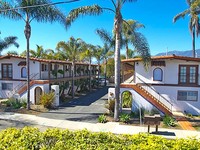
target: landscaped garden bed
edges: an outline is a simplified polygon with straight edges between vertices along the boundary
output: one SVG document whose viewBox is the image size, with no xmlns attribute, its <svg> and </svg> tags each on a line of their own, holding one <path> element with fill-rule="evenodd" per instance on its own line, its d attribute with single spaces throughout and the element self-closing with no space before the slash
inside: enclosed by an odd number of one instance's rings
<svg viewBox="0 0 200 150">
<path fill-rule="evenodd" d="M 74 131 L 54 129 L 48 129 L 44 132 L 40 132 L 37 128 L 26 127 L 21 129 L 11 128 L 4 130 L 0 131 L 0 149 L 33 149 L 37 150 L 41 149 L 45 150 L 50 149 L 58 150 L 56 149 L 63 150 L 86 149 L 90 150 L 115 149 L 115 150 L 122 149 L 130 149 L 134 150 L 138 149 L 147 150 L 154 150 L 161 149 L 159 150 L 168 149 L 173 149 L 198 150 L 200 143 L 200 139 L 191 138 L 189 139 L 177 139 L 169 140 L 162 137 L 148 134 L 124 135 L 116 135 L 109 133 L 96 133 L 90 132 L 86 130 L 78 131 Z"/>
</svg>

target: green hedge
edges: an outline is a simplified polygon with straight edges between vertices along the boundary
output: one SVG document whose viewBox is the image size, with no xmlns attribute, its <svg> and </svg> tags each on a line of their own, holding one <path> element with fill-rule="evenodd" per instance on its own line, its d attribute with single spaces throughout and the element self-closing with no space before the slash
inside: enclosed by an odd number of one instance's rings
<svg viewBox="0 0 200 150">
<path fill-rule="evenodd" d="M 106 150 L 110 149 L 117 150 L 127 149 L 136 150 L 134 149 L 141 150 L 170 150 L 168 149 L 177 150 L 196 150 L 200 149 L 200 140 L 194 138 L 188 139 L 184 139 L 168 140 L 159 136 L 150 135 L 148 134 L 126 135 L 116 135 L 109 133 L 93 133 L 86 130 L 78 131 L 74 131 L 54 129 L 48 129 L 44 132 L 40 132 L 38 128 L 26 127 L 22 129 L 11 128 L 4 130 L 0 131 L 0 150 L 39 150 L 37 149 L 48 150 L 50 149 L 55 150 L 77 150 L 75 149 L 83 150 L 88 149 L 88 150 L 92 149 L 96 150 Z"/>
</svg>

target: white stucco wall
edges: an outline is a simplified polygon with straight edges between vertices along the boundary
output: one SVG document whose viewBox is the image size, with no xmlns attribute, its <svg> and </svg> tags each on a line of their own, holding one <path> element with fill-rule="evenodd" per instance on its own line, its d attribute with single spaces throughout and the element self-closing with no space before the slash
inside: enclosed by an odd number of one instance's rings
<svg viewBox="0 0 200 150">
<path fill-rule="evenodd" d="M 200 88 L 198 87 L 180 87 L 164 86 L 154 86 L 155 90 L 157 91 L 163 96 L 171 102 L 173 103 L 173 106 L 174 110 L 179 111 L 183 111 L 181 112 L 187 111 L 185 112 L 190 113 L 195 115 L 199 115 L 200 113 Z M 177 100 L 177 96 L 178 90 L 185 91 L 198 91 L 198 100 L 196 101 L 183 101 Z"/>
<path fill-rule="evenodd" d="M 40 87 L 42 90 L 42 92 L 47 92 L 45 93 L 49 92 L 49 84 L 45 84 L 39 85 L 41 84 L 36 84 L 32 86 L 31 85 L 30 92 L 30 100 L 31 104 L 34 104 L 35 102 L 35 89 L 36 87 Z M 27 92 L 24 92 L 21 96 L 22 99 L 27 99 Z"/>
<path fill-rule="evenodd" d="M 1 69 L 2 65 L 3 64 L 7 63 L 12 64 L 13 70 L 12 68 L 13 72 L 13 79 L 20 79 L 22 80 L 27 78 L 21 78 L 21 68 L 25 66 L 18 66 L 19 62 L 23 61 L 27 61 L 24 59 L 16 58 L 12 58 L 10 59 L 1 59 L 0 62 L 0 73 L 1 75 L 2 67 Z M 35 74 L 40 73 L 40 62 L 36 61 L 34 61 L 30 60 L 30 75 L 31 75 Z M 38 76 L 39 78 L 39 75 Z"/>
<path fill-rule="evenodd" d="M 166 66 L 152 66 L 150 65 L 148 70 L 146 71 L 143 66 L 143 63 L 141 62 L 137 62 L 135 66 L 135 69 L 136 83 L 141 83 L 137 77 L 141 78 L 143 80 L 147 83 L 157 84 L 155 83 L 162 84 L 178 84 L 178 77 L 179 65 L 198 65 L 199 67 L 199 75 L 200 73 L 200 63 L 196 62 L 194 62 L 190 61 L 190 62 L 182 60 L 165 60 L 166 64 Z M 153 81 L 153 70 L 158 67 L 162 69 L 163 71 L 163 81 Z"/>
</svg>

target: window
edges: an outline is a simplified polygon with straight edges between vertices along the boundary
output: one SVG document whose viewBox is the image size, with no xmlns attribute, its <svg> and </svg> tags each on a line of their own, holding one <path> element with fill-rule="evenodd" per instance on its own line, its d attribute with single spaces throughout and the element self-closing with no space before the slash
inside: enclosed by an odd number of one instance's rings
<svg viewBox="0 0 200 150">
<path fill-rule="evenodd" d="M 197 101 L 198 99 L 198 91 L 178 91 L 177 98 L 177 100 L 184 101 Z"/>
<path fill-rule="evenodd" d="M 198 66 L 196 65 L 180 65 L 179 68 L 179 84 L 198 84 Z"/>
<path fill-rule="evenodd" d="M 2 83 L 2 90 L 13 90 L 13 84 L 11 83 Z"/>
<path fill-rule="evenodd" d="M 2 64 L 2 78 L 12 78 L 12 71 L 13 73 L 12 68 L 12 64 Z"/>
<path fill-rule="evenodd" d="M 23 67 L 21 70 L 21 78 L 26 78 L 27 76 L 27 71 L 26 67 Z"/>
<path fill-rule="evenodd" d="M 161 68 L 155 68 L 153 71 L 153 80 L 156 81 L 162 81 L 163 79 L 163 72 Z"/>
<path fill-rule="evenodd" d="M 47 64 L 42 64 L 42 71 L 47 71 Z"/>
<path fill-rule="evenodd" d="M 166 66 L 165 61 L 151 61 L 151 66 Z"/>
</svg>

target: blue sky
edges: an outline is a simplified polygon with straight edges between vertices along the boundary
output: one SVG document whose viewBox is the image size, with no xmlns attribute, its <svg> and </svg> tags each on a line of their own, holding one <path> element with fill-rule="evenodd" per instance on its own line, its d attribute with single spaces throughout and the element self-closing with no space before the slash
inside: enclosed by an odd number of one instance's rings
<svg viewBox="0 0 200 150">
<path fill-rule="evenodd" d="M 124 19 L 132 19 L 136 20 L 145 25 L 145 29 L 140 29 L 139 31 L 144 34 L 148 41 L 150 48 L 151 54 L 154 55 L 160 52 L 164 52 L 168 50 L 178 50 L 183 51 L 192 49 L 191 35 L 189 32 L 188 26 L 189 16 L 183 19 L 178 20 L 175 24 L 171 21 L 175 15 L 187 8 L 186 0 L 143 0 L 137 0 L 137 2 L 125 4 L 122 11 Z M 48 23 L 42 23 L 32 22 L 31 26 L 32 28 L 32 32 L 30 42 L 30 49 L 36 49 L 36 44 L 42 45 L 44 49 L 55 49 L 56 45 L 59 41 L 67 41 L 71 35 L 77 38 L 81 38 L 88 43 L 96 45 L 103 45 L 103 43 L 95 32 L 96 28 L 104 28 L 112 33 L 114 13 L 106 11 L 102 15 L 98 16 L 92 16 L 82 17 L 75 21 L 70 28 L 66 30 L 63 26 L 57 23 L 50 24 Z M 26 41 L 23 32 L 25 24 L 21 21 L 15 21 L 0 17 L 0 30 L 1 32 L 0 37 L 3 38 L 7 36 L 17 36 L 20 46 L 19 48 L 11 47 L 3 52 L 3 54 L 10 50 L 15 50 L 20 53 L 26 49 Z M 98 4 L 103 7 L 113 7 L 109 0 L 81 0 L 81 2 L 71 3 L 70 4 L 58 5 L 66 14 L 72 9 L 80 6 L 94 4 Z M 196 44 L 196 48 L 200 48 L 200 42 L 197 38 Z M 52 0 L 54 3 L 61 0 Z M 124 50 L 121 51 L 124 53 Z"/>
</svg>

